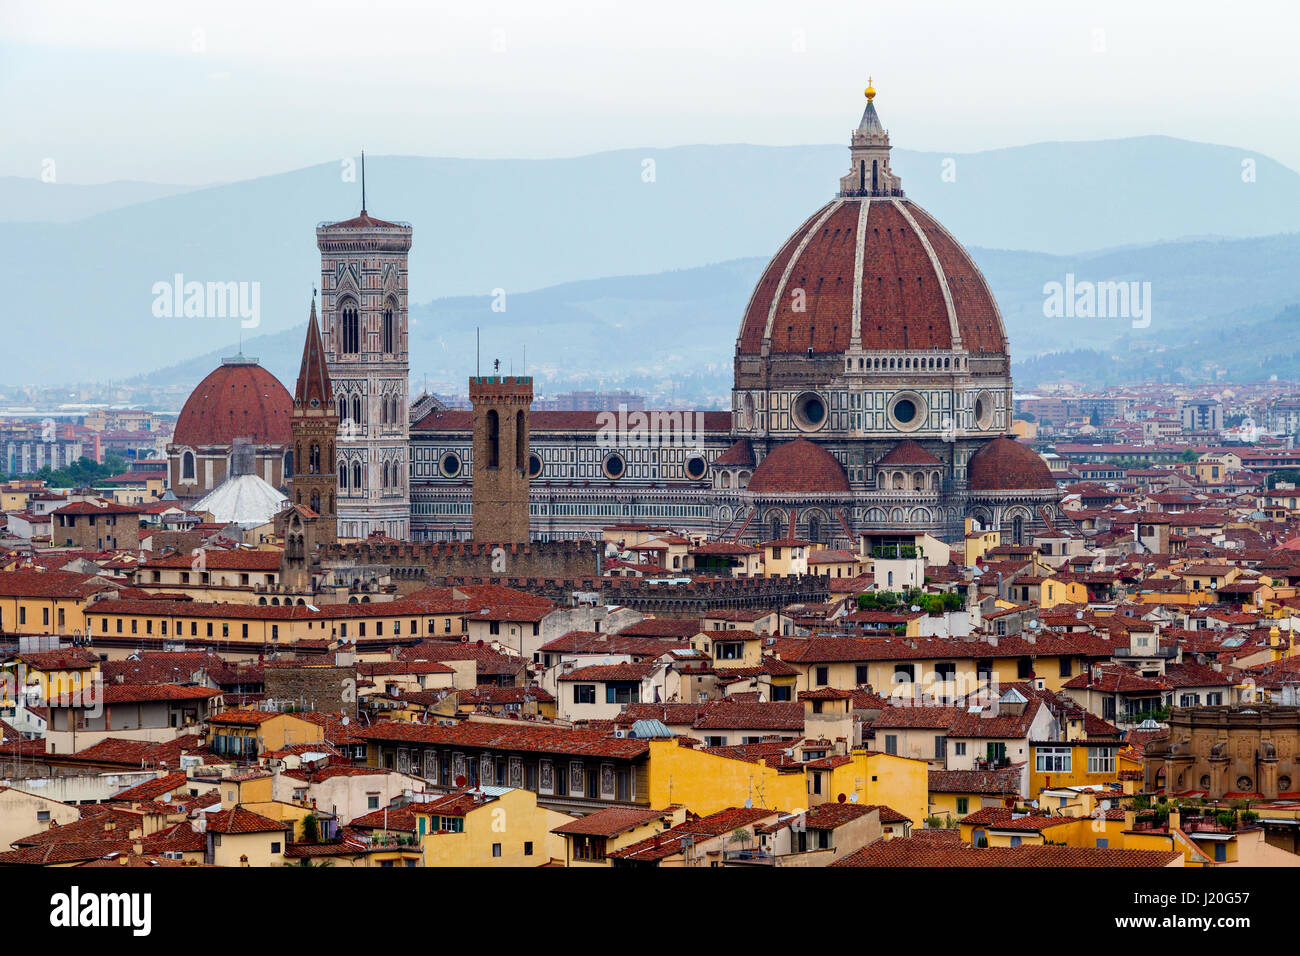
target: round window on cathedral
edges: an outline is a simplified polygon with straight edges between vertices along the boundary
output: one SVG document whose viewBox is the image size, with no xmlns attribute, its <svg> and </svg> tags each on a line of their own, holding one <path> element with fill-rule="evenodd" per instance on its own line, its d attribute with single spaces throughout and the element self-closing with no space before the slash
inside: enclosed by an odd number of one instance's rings
<svg viewBox="0 0 1300 956">
<path fill-rule="evenodd" d="M 924 401 L 918 394 L 909 392 L 895 398 L 890 408 L 890 416 L 895 427 L 907 431 L 915 430 L 921 426 L 925 418 L 926 408 Z"/>
<path fill-rule="evenodd" d="M 704 478 L 707 472 L 707 463 L 703 456 L 694 455 L 687 458 L 685 464 L 685 470 L 689 479 L 698 481 Z"/>
<path fill-rule="evenodd" d="M 796 424 L 801 430 L 812 431 L 821 427 L 826 419 L 826 403 L 822 396 L 815 392 L 804 392 L 797 397 L 793 406 L 793 416 Z"/>
<path fill-rule="evenodd" d="M 439 467 L 442 475 L 446 477 L 455 477 L 460 474 L 462 467 L 462 463 L 460 457 L 453 452 L 447 452 L 440 458 Z"/>
<path fill-rule="evenodd" d="M 626 467 L 625 461 L 621 455 L 617 453 L 611 453 L 603 460 L 603 469 L 606 476 L 612 479 L 618 479 L 624 474 Z"/>
<path fill-rule="evenodd" d="M 541 458 L 535 453 L 530 453 L 529 458 L 528 477 L 531 479 L 536 478 L 541 474 L 543 466 Z"/>
<path fill-rule="evenodd" d="M 986 430 L 991 426 L 993 418 L 993 403 L 991 393 L 982 390 L 976 398 L 974 406 L 974 415 L 976 427 L 980 430 Z"/>
</svg>

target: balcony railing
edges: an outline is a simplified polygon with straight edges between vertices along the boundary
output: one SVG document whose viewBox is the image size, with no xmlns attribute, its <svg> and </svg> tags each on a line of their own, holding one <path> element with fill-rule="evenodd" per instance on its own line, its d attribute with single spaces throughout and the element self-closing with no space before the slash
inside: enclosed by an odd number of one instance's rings
<svg viewBox="0 0 1300 956">
<path fill-rule="evenodd" d="M 775 855 L 766 850 L 758 849 L 741 849 L 739 850 L 723 850 L 723 862 L 726 863 L 773 865 L 775 861 Z"/>
</svg>

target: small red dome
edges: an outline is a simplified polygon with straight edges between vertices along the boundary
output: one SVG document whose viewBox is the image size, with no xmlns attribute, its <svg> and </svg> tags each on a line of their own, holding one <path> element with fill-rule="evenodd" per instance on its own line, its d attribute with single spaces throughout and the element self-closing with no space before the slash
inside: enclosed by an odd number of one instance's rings
<svg viewBox="0 0 1300 956">
<path fill-rule="evenodd" d="M 749 492 L 785 494 L 811 494 L 848 492 L 850 488 L 846 474 L 838 461 L 829 451 L 806 439 L 800 438 L 777 447 L 764 458 L 755 470 L 747 486 Z"/>
<path fill-rule="evenodd" d="M 999 437 L 984 444 L 970 459 L 967 465 L 968 488 L 975 491 L 1009 491 L 1053 489 L 1057 486 L 1046 463 L 1041 456 L 1025 445 L 1011 437 Z"/>
<path fill-rule="evenodd" d="M 195 446 L 232 444 L 235 438 L 246 438 L 257 444 L 289 444 L 292 440 L 290 421 L 293 400 L 285 387 L 268 371 L 253 361 L 227 361 L 212 372 L 198 385 L 187 400 L 177 420 L 172 440 L 173 444 Z"/>
</svg>

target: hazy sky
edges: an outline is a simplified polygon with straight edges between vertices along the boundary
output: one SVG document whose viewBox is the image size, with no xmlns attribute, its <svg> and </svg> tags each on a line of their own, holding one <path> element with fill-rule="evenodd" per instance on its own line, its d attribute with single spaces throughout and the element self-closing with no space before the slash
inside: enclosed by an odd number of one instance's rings
<svg viewBox="0 0 1300 956">
<path fill-rule="evenodd" d="M 616 3 L 480 2 L 225 0 L 209 3 L 0 0 L 0 175 L 39 176 L 42 162 L 54 159 L 60 182 L 89 183 L 123 179 L 188 184 L 241 179 L 367 152 L 475 157 L 549 157 L 628 147 L 733 142 L 779 144 L 842 142 L 857 119 L 868 74 L 880 92 L 876 102 L 897 146 L 959 152 L 1048 140 L 1162 134 L 1258 150 L 1300 170 L 1300 4 L 1289 2 L 910 3 L 622 0 Z"/>
</svg>

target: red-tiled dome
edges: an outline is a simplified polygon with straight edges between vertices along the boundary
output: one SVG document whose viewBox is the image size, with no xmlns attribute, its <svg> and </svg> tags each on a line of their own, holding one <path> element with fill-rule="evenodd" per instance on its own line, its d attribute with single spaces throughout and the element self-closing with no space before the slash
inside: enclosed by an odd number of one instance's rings
<svg viewBox="0 0 1300 956">
<path fill-rule="evenodd" d="M 747 438 L 742 438 L 737 441 L 715 460 L 715 465 L 744 466 L 753 467 L 755 460 L 751 443 Z"/>
<path fill-rule="evenodd" d="M 914 440 L 908 439 L 898 443 L 884 456 L 875 463 L 877 467 L 887 465 L 930 466 L 943 464 L 939 459 Z"/>
<path fill-rule="evenodd" d="M 800 226 L 775 255 L 760 278 L 746 310 L 738 341 L 739 355 L 761 355 L 764 338 L 769 334 L 771 354 L 835 353 L 849 350 L 856 325 L 861 348 L 869 350 L 952 349 L 955 326 L 962 347 L 973 353 L 1005 353 L 1007 339 L 996 303 L 982 275 L 963 247 L 924 210 L 903 197 L 843 197 L 832 200 Z M 854 294 L 860 230 L 862 235 L 860 297 Z"/>
<path fill-rule="evenodd" d="M 999 437 L 986 443 L 971 457 L 967 465 L 968 488 L 979 491 L 1006 491 L 1052 489 L 1057 487 L 1046 462 L 1032 449 L 1011 437 Z"/>
<path fill-rule="evenodd" d="M 831 453 L 809 440 L 800 438 L 777 447 L 764 458 L 755 470 L 747 486 L 749 492 L 791 494 L 849 492 L 849 483 L 843 468 Z"/>
<path fill-rule="evenodd" d="M 231 444 L 235 438 L 247 438 L 258 444 L 288 444 L 292 440 L 290 422 L 292 399 L 285 387 L 268 371 L 253 361 L 227 361 L 208 375 L 192 392 L 179 415 L 172 440 L 174 444 L 194 446 Z"/>
</svg>

